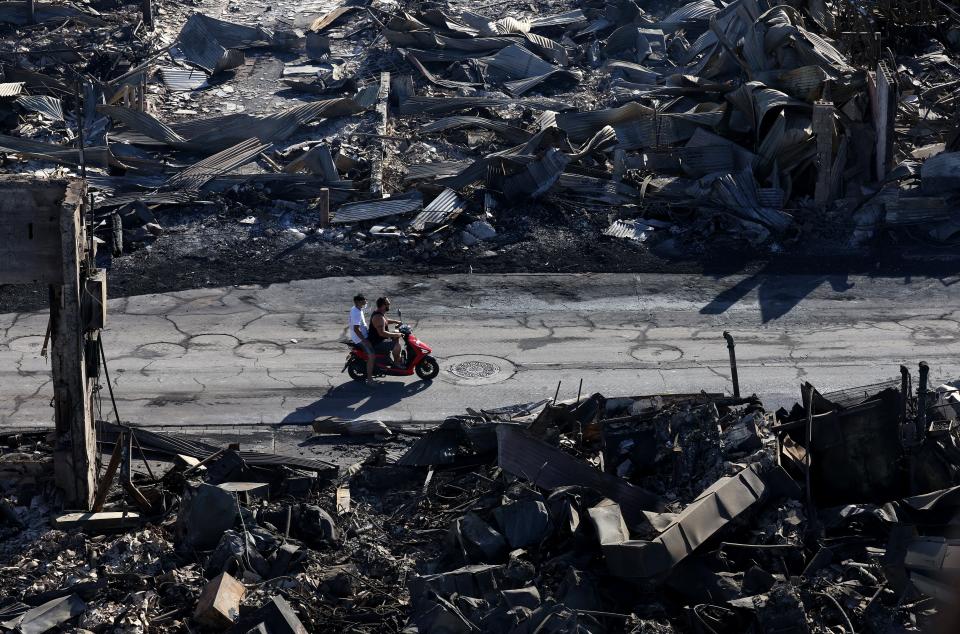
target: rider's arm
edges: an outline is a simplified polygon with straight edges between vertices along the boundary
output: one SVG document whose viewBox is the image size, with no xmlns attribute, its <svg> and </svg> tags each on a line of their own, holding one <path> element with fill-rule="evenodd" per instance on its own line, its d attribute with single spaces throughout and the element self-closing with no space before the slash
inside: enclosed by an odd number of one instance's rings
<svg viewBox="0 0 960 634">
<path fill-rule="evenodd" d="M 398 339 L 402 336 L 398 333 L 389 331 L 386 327 L 390 321 L 379 315 L 374 318 L 376 321 L 371 320 L 371 326 L 375 327 L 380 335 L 384 338 L 391 338 Z"/>
<path fill-rule="evenodd" d="M 362 332 L 360 326 L 358 325 L 354 325 L 353 328 L 354 332 L 360 340 L 362 340 L 366 339 L 366 338 Z"/>
</svg>

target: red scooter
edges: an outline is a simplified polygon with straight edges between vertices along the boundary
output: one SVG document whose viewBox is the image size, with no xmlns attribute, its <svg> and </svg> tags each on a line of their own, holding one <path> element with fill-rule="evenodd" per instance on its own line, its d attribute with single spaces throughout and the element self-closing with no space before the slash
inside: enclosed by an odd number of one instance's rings
<svg viewBox="0 0 960 634">
<path fill-rule="evenodd" d="M 410 326 L 402 324 L 398 327 L 398 332 L 402 335 L 405 345 L 400 357 L 406 361 L 405 367 L 399 368 L 392 365 L 392 358 L 390 353 L 378 354 L 374 366 L 374 376 L 412 376 L 415 372 L 422 380 L 431 380 L 438 376 L 440 369 L 437 360 L 429 354 L 433 351 L 427 344 L 415 337 Z M 351 379 L 359 381 L 367 378 L 367 363 L 368 355 L 362 347 L 352 342 L 345 342 L 350 348 L 343 371 L 347 371 Z"/>
</svg>

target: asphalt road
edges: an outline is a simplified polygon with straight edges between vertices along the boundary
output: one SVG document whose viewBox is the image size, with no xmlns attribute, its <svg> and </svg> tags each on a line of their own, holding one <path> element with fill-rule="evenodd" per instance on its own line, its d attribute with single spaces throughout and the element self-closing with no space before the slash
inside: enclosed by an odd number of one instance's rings
<svg viewBox="0 0 960 634">
<path fill-rule="evenodd" d="M 742 392 L 759 394 L 769 407 L 787 406 L 799 397 L 799 384 L 807 379 L 824 391 L 862 385 L 897 376 L 899 363 L 929 362 L 935 379 L 960 379 L 959 308 L 951 297 L 952 279 L 905 279 L 834 276 L 732 277 L 617 275 L 463 275 L 432 278 L 334 278 L 260 287 L 235 287 L 133 297 L 111 301 L 104 342 L 121 418 L 151 427 L 232 426 L 240 429 L 261 424 L 302 423 L 322 414 L 403 422 L 434 422 L 468 408 L 488 408 L 552 397 L 560 382 L 560 398 L 575 398 L 581 379 L 584 394 L 626 395 L 732 389 L 723 330 L 735 335 Z M 392 378 L 373 388 L 354 383 L 342 372 L 347 312 L 357 290 L 373 298 L 386 292 L 420 338 L 432 345 L 444 369 L 435 382 Z M 0 425 L 22 427 L 52 424 L 50 364 L 39 356 L 47 321 L 46 313 L 0 314 Z M 104 388 L 103 417 L 111 414 Z"/>
</svg>

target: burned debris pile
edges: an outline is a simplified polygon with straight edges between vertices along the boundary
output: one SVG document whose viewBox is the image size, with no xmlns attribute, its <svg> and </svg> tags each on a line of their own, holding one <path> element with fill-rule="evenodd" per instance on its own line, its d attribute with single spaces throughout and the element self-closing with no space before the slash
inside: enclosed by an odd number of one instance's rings
<svg viewBox="0 0 960 634">
<path fill-rule="evenodd" d="M 426 259 L 466 248 L 489 251 L 516 241 L 545 223 L 587 234 L 640 241 L 666 234 L 693 248 L 719 234 L 758 245 L 869 244 L 881 234 L 942 244 L 956 239 L 957 95 L 958 12 L 949 2 L 923 0 L 914 3 L 801 1 L 783 4 L 761 0 L 641 4 L 618 0 L 570 0 L 543 6 L 475 6 L 451 2 L 349 4 L 323 14 L 189 13 L 181 5 L 156 6 L 153 27 L 143 25 L 138 7 L 42 2 L 31 19 L 24 4 L 5 8 L 0 147 L 5 169 L 46 176 L 65 170 L 84 173 L 93 191 L 98 236 L 116 255 L 155 240 L 182 210 L 217 216 L 258 236 L 276 226 L 302 240 L 307 234 L 352 248 L 396 240 Z M 277 76 L 254 75 L 260 61 L 277 70 Z"/>
<path fill-rule="evenodd" d="M 929 386 L 924 366 L 916 389 L 907 370 L 900 381 L 823 394 L 807 383 L 792 411 L 766 412 L 760 400 L 703 393 L 541 402 L 463 414 L 425 432 L 384 433 L 382 426 L 323 419 L 318 434 L 377 435 L 365 459 L 341 471 L 321 461 L 223 448 L 125 426 L 103 424 L 104 481 L 119 480 L 94 513 L 58 513 L 49 487 L 50 461 L 44 434 L 7 435 L 1 459 L 0 628 L 16 631 L 172 631 L 289 632 L 319 631 L 492 632 L 699 632 L 926 631 L 935 625 L 953 631 L 943 606 L 956 605 L 956 518 L 960 502 L 959 399 L 955 385 Z"/>
</svg>

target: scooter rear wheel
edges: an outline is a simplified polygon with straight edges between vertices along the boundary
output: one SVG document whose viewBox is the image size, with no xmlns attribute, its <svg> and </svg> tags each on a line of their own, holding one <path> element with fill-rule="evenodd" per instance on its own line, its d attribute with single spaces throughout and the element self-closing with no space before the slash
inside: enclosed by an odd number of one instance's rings
<svg viewBox="0 0 960 634">
<path fill-rule="evenodd" d="M 422 380 L 432 380 L 438 376 L 440 369 L 437 360 L 431 356 L 425 356 L 415 368 L 416 373 Z"/>
<path fill-rule="evenodd" d="M 361 381 L 367 379 L 366 363 L 359 359 L 353 359 L 347 367 L 347 371 L 352 380 Z"/>
</svg>

